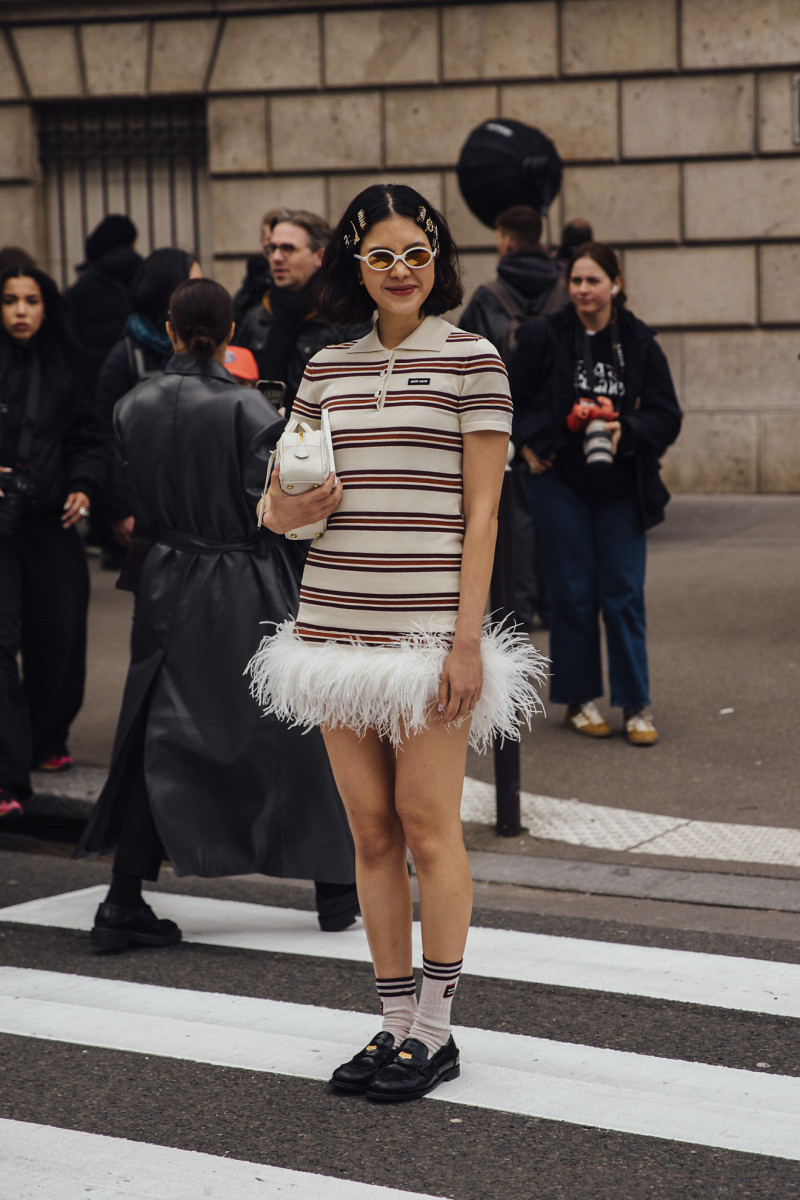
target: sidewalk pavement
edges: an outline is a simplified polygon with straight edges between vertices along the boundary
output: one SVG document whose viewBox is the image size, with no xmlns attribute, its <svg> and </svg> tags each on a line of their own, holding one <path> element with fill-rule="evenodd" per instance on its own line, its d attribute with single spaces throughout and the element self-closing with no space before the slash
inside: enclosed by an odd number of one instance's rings
<svg viewBox="0 0 800 1200">
<path fill-rule="evenodd" d="M 706 859 L 694 853 L 658 854 L 611 848 L 600 838 L 574 833 L 561 842 L 532 819 L 529 836 L 499 839 L 490 825 L 473 819 L 464 825 L 475 878 L 488 883 L 610 896 L 644 898 L 800 913 L 800 857 L 783 863 L 751 861 L 747 845 L 758 846 L 757 836 L 734 850 L 725 850 L 748 831 L 799 830 L 796 733 L 800 675 L 800 496 L 683 496 L 672 499 L 665 524 L 650 534 L 647 595 L 653 710 L 660 736 L 657 747 L 631 748 L 620 735 L 596 744 L 563 728 L 561 709 L 552 708 L 523 735 L 521 751 L 522 787 L 536 799 L 560 806 L 577 797 L 582 814 L 614 811 L 622 822 L 652 815 L 678 827 L 697 821 L 720 831 L 720 848 Z M 73 729 L 71 747 L 77 764 L 72 772 L 51 777 L 39 772 L 29 810 L 31 824 L 84 819 L 100 789 L 109 758 L 126 667 L 132 597 L 114 589 L 114 579 L 92 559 L 89 665 L 85 705 Z M 468 777 L 486 785 L 493 781 L 492 757 L 469 756 Z M 536 633 L 535 643 L 546 654 L 548 635 Z M 619 729 L 621 715 L 613 713 L 610 720 Z"/>
</svg>

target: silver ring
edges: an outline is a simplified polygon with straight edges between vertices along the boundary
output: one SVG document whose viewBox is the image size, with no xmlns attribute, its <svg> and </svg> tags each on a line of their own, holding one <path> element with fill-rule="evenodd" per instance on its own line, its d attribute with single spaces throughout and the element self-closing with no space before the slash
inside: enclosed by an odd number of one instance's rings
<svg viewBox="0 0 800 1200">
<path fill-rule="evenodd" d="M 84 507 L 80 507 L 78 511 L 82 517 L 88 517 L 90 510 Z"/>
</svg>

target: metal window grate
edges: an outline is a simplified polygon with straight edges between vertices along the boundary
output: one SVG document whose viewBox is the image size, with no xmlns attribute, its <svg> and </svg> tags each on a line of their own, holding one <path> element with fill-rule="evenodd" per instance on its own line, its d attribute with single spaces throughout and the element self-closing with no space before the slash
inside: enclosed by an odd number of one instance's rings
<svg viewBox="0 0 800 1200">
<path fill-rule="evenodd" d="M 42 105 L 37 109 L 39 153 L 45 183 L 50 271 L 65 285 L 70 282 L 74 265 L 83 260 L 85 237 L 108 212 L 128 213 L 139 231 L 138 248 L 144 254 L 161 245 L 180 246 L 202 257 L 209 246 L 208 225 L 205 106 L 202 100 L 184 99 L 153 102 L 93 102 Z"/>
</svg>

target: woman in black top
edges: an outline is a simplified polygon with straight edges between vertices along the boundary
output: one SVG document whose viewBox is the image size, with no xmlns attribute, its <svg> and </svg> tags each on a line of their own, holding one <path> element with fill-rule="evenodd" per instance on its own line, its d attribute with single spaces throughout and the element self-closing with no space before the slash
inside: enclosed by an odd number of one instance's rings
<svg viewBox="0 0 800 1200">
<path fill-rule="evenodd" d="M 619 262 L 612 248 L 602 243 L 588 242 L 574 251 L 569 270 L 569 303 L 552 316 L 521 327 L 509 371 L 515 414 L 513 439 L 530 470 L 530 500 L 541 539 L 543 563 L 552 601 L 550 652 L 552 660 L 551 700 L 567 705 L 566 725 L 593 738 L 610 736 L 612 730 L 593 702 L 603 693 L 599 618 L 602 613 L 608 654 L 611 705 L 622 707 L 625 734 L 633 745 L 652 745 L 658 737 L 651 718 L 644 710 L 650 704 L 644 609 L 645 530 L 661 521 L 668 494 L 659 477 L 659 458 L 679 434 L 681 414 L 666 359 L 651 330 L 626 309 Z"/>
<path fill-rule="evenodd" d="M 89 512 L 94 494 L 104 485 L 107 472 L 107 448 L 100 423 L 91 405 L 82 351 L 69 330 L 61 297 L 52 278 L 34 267 L 12 266 L 1 273 L 2 323 L 0 330 L 0 817 L 20 813 L 31 786 L 31 765 L 57 771 L 72 764 L 67 745 L 68 730 L 82 703 L 85 674 L 86 626 L 89 586 L 83 549 L 74 525 Z M 22 655 L 23 677 L 20 681 L 17 654 Z"/>
</svg>

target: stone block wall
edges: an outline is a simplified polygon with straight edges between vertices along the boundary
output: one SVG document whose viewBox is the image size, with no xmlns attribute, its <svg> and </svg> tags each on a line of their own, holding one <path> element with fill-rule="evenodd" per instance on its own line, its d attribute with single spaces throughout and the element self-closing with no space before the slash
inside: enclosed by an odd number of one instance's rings
<svg viewBox="0 0 800 1200">
<path fill-rule="evenodd" d="M 334 220 L 357 189 L 387 178 L 412 183 L 445 211 L 461 246 L 467 291 L 494 273 L 493 235 L 472 216 L 459 194 L 455 169 L 461 145 L 472 127 L 489 117 L 515 117 L 541 127 L 556 143 L 565 162 L 564 186 L 550 213 L 554 233 L 566 217 L 583 216 L 621 252 L 631 308 L 661 331 L 686 413 L 685 431 L 665 462 L 666 479 L 677 491 L 800 491 L 800 423 L 797 419 L 800 335 L 800 153 L 795 73 L 800 67 L 800 4 L 794 0 L 581 0 L 497 0 L 487 3 L 356 0 L 91 0 L 6 0 L 0 25 L 0 243 L 15 241 L 45 251 L 33 106 L 63 100 L 206 95 L 213 269 L 222 282 L 235 287 L 246 255 L 256 248 L 260 215 L 278 203 L 315 209 Z"/>
</svg>

